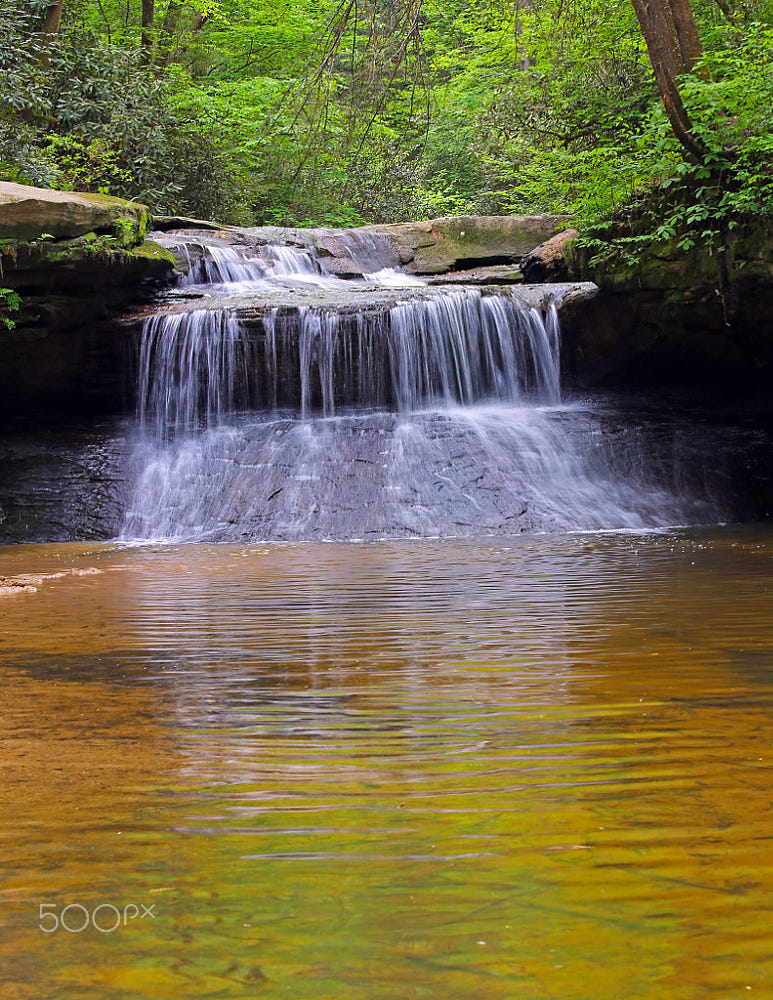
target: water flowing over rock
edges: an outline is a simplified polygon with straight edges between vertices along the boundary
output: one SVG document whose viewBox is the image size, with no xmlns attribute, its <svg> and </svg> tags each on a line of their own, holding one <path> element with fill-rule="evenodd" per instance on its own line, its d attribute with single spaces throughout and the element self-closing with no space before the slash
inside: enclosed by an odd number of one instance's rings
<svg viewBox="0 0 773 1000">
<path fill-rule="evenodd" d="M 217 235 L 169 235 L 177 259 L 189 256 L 188 278 L 162 309 L 144 318 L 139 367 L 136 475 L 123 530 L 125 540 L 319 540 L 462 536 L 553 529 L 641 528 L 719 520 L 722 516 L 721 491 L 707 482 L 695 437 L 651 417 L 647 426 L 626 426 L 613 407 L 561 399 L 559 306 L 587 289 L 570 285 L 478 289 L 428 286 L 405 274 L 379 245 L 341 234 L 332 251 L 314 245 L 249 243 L 224 247 Z M 325 268 L 330 259 L 352 262 L 346 279 Z"/>
<path fill-rule="evenodd" d="M 545 318 L 535 309 L 527 311 L 506 295 L 483 296 L 476 290 L 447 292 L 432 299 L 399 302 L 382 311 L 347 313 L 301 306 L 291 314 L 273 309 L 261 317 L 258 334 L 249 335 L 245 324 L 234 311 L 203 309 L 150 317 L 144 325 L 141 349 L 139 401 L 141 425 L 161 437 L 219 423 L 224 415 L 235 410 L 275 408 L 280 405 L 298 408 L 303 419 L 317 410 L 330 417 L 343 406 L 391 408 L 405 414 L 428 405 L 471 405 L 479 400 L 517 402 L 531 395 L 553 405 L 559 401 L 559 353 L 557 311 L 551 304 Z"/>
<path fill-rule="evenodd" d="M 515 265 L 535 248 L 565 228 L 569 222 L 568 217 L 559 215 L 510 216 L 451 216 L 422 221 L 372 225 L 344 230 L 324 229 L 302 229 L 268 226 L 240 229 L 233 227 L 220 231 L 211 223 L 173 217 L 156 220 L 162 230 L 194 239 L 207 231 L 222 239 L 227 233 L 237 239 L 247 239 L 255 244 L 309 247 L 324 261 L 325 272 L 345 277 L 365 274 L 381 267 L 402 267 L 406 272 L 424 277 L 497 265 Z"/>
</svg>

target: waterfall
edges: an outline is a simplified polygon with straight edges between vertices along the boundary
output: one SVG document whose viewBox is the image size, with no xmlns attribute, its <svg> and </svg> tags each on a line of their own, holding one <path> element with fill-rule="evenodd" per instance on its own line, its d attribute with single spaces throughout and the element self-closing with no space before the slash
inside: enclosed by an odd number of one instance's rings
<svg viewBox="0 0 773 1000">
<path fill-rule="evenodd" d="M 219 423 L 225 414 L 236 410 L 274 408 L 280 399 L 306 419 L 318 410 L 327 417 L 346 407 L 394 408 L 403 415 L 428 406 L 470 405 L 485 400 L 517 402 L 525 398 L 555 405 L 560 399 L 558 319 L 554 306 L 544 316 L 536 309 L 526 310 L 508 296 L 485 296 L 475 289 L 437 294 L 431 298 L 400 302 L 383 311 L 344 315 L 333 310 L 302 307 L 280 318 L 275 310 L 260 318 L 250 337 L 238 316 L 227 310 L 199 309 L 147 318 L 142 332 L 138 396 L 141 428 L 162 438 Z M 297 384 L 295 399 L 287 390 Z"/>
<path fill-rule="evenodd" d="M 320 269 L 311 250 L 307 249 L 299 249 L 288 246 L 269 246 L 266 251 L 268 259 L 273 262 L 273 274 L 278 275 L 320 275 Z"/>
<path fill-rule="evenodd" d="M 178 251 L 186 262 L 187 268 L 181 282 L 185 286 L 201 284 L 221 284 L 235 282 L 247 282 L 261 279 L 267 273 L 263 263 L 257 259 L 245 257 L 233 247 L 206 245 L 200 246 L 200 259 L 196 264 L 192 261 L 190 252 L 186 245 L 182 244 Z"/>
<path fill-rule="evenodd" d="M 186 313 L 150 317 L 144 324 L 140 349 L 138 400 L 140 430 L 162 439 L 181 433 L 191 433 L 202 427 L 219 423 L 224 415 L 249 402 L 249 348 L 241 323 L 228 311 L 197 310 Z"/>
<path fill-rule="evenodd" d="M 721 512 L 704 480 L 682 470 L 677 436 L 670 430 L 627 427 L 621 431 L 616 413 L 602 406 L 561 400 L 560 331 L 556 307 L 527 308 L 519 290 L 427 287 L 393 269 L 387 283 L 403 287 L 378 289 L 378 270 L 347 281 L 323 272 L 316 249 L 269 245 L 256 260 L 230 248 L 208 247 L 198 269 L 206 269 L 205 299 L 144 320 L 139 361 L 136 478 L 122 536 L 127 539 L 180 540 L 359 539 L 494 534 L 553 529 L 640 528 L 718 520 Z M 362 267 L 385 269 L 378 247 L 330 237 L 328 249 Z"/>
<path fill-rule="evenodd" d="M 394 394 L 400 412 L 410 412 L 431 402 L 468 405 L 486 399 L 506 400 L 515 403 L 530 391 L 535 399 L 550 404 L 558 403 L 560 395 L 558 324 L 555 308 L 551 306 L 546 317 L 535 309 L 527 311 L 505 295 L 483 297 L 477 290 L 443 294 L 429 301 L 401 303 L 391 311 L 388 341 Z"/>
</svg>

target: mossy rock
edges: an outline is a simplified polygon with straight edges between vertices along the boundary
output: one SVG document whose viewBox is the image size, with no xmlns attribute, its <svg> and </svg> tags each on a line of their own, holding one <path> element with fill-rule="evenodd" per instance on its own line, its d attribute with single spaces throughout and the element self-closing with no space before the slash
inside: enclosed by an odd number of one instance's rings
<svg viewBox="0 0 773 1000">
<path fill-rule="evenodd" d="M 396 246 L 400 260 L 410 272 L 423 275 L 441 274 L 446 272 L 475 267 L 517 263 L 532 250 L 566 227 L 567 216 L 457 216 L 440 218 L 428 221 L 364 227 L 362 232 L 386 234 Z"/>
<path fill-rule="evenodd" d="M 165 262 L 173 269 L 176 263 L 175 258 L 171 251 L 162 247 L 158 244 L 152 241 L 145 241 L 139 246 L 134 248 L 131 252 L 131 256 L 136 259 L 152 261 Z"/>
<path fill-rule="evenodd" d="M 144 240 L 150 218 L 147 206 L 102 194 L 57 191 L 4 182 L 0 182 L 0 239 L 22 243 L 43 239 L 72 239 L 88 233 L 109 234 L 121 247 L 133 247 Z"/>
<path fill-rule="evenodd" d="M 571 276 L 576 280 L 593 280 L 603 289 L 619 293 L 649 291 L 683 294 L 689 299 L 706 290 L 740 288 L 754 284 L 769 286 L 773 283 L 773 218 L 759 217 L 752 220 L 739 220 L 739 225 L 725 236 L 724 252 L 720 254 L 715 249 L 695 246 L 688 250 L 680 249 L 680 234 L 668 240 L 653 241 L 635 261 L 628 259 L 610 243 L 607 255 L 576 240 L 565 249 Z M 618 228 L 593 233 L 594 238 L 601 239 L 632 235 Z"/>
<path fill-rule="evenodd" d="M 564 323 L 565 369 L 578 384 L 711 386 L 734 387 L 739 391 L 769 393 L 773 371 L 773 220 L 768 217 L 742 220 L 727 236 L 723 255 L 698 247 L 680 249 L 678 235 L 669 240 L 653 242 L 635 263 L 611 246 L 606 255 L 578 240 L 565 248 L 571 275 L 576 280 L 593 280 L 601 287 L 602 295 Z"/>
</svg>

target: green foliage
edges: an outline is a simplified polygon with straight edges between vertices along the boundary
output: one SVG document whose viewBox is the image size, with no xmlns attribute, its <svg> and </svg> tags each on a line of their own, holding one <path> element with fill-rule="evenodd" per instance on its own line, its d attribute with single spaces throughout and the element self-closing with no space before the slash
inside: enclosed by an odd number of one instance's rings
<svg viewBox="0 0 773 1000">
<path fill-rule="evenodd" d="M 10 314 L 18 312 L 21 301 L 20 297 L 15 290 L 8 288 L 0 288 L 0 325 L 4 326 L 7 330 L 11 330 L 15 328 L 15 323 Z"/>
<path fill-rule="evenodd" d="M 236 215 L 244 178 L 226 147 L 226 136 L 214 128 L 204 129 L 180 109 L 172 82 L 157 78 L 143 66 L 137 51 L 110 44 L 90 30 L 75 26 L 65 27 L 52 47 L 45 67 L 39 66 L 33 16 L 21 5 L 3 15 L 11 31 L 0 36 L 0 66 L 7 67 L 9 84 L 0 97 L 0 169 L 7 180 L 114 194 L 144 202 L 155 212 L 184 212 L 228 219 Z"/>
<path fill-rule="evenodd" d="M 706 54 L 706 78 L 693 74 L 682 82 L 685 105 L 708 154 L 700 164 L 686 164 L 662 109 L 643 39 L 630 0 L 542 0 L 537 4 L 482 0 L 409 0 L 360 5 L 328 0 L 215 0 L 188 5 L 157 1 L 150 66 L 140 58 L 140 0 L 75 0 L 67 5 L 59 37 L 43 61 L 37 33 L 44 3 L 6 0 L 0 18 L 0 177 L 46 185 L 103 191 L 147 202 L 153 210 L 245 223 L 344 225 L 463 213 L 570 212 L 585 229 L 611 218 L 636 220 L 623 252 L 633 255 L 671 231 L 687 250 L 698 244 L 718 249 L 728 228 L 744 215 L 772 212 L 773 6 L 769 0 L 736 0 L 730 20 L 714 0 L 692 0 Z"/>
<path fill-rule="evenodd" d="M 92 192 L 108 193 L 126 188 L 132 183 L 131 173 L 119 165 L 119 153 L 108 146 L 100 139 L 94 139 L 87 145 L 81 140 L 71 134 L 59 135 L 54 133 L 48 137 L 49 141 L 44 149 L 45 155 L 57 168 L 59 186 L 64 189 Z"/>
<path fill-rule="evenodd" d="M 682 95 L 696 134 L 707 150 L 697 163 L 681 159 L 664 113 L 656 105 L 646 122 L 630 162 L 641 163 L 642 177 L 650 183 L 629 199 L 624 209 L 611 212 L 613 225 L 607 224 L 604 211 L 590 218 L 588 242 L 600 260 L 615 252 L 628 266 L 637 263 L 654 244 L 674 241 L 677 249 L 685 253 L 697 250 L 722 255 L 727 251 L 730 232 L 761 215 L 773 216 L 773 53 L 773 29 L 751 21 L 743 33 L 733 33 L 720 50 L 708 54 L 705 61 L 706 76 L 687 76 L 682 82 Z"/>
</svg>

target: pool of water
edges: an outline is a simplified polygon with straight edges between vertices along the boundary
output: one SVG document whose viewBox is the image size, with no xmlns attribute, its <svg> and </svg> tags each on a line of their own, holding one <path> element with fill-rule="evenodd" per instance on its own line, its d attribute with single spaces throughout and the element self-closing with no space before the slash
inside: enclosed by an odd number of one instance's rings
<svg viewBox="0 0 773 1000">
<path fill-rule="evenodd" d="M 61 545 L 0 547 L 0 577 L 27 574 L 28 589 L 0 599 L 2 810 L 0 814 L 0 993 L 8 1000 L 285 997 L 336 1000 L 447 998 L 598 1000 L 770 996 L 773 988 L 773 527 L 622 533 L 433 542 L 143 547 Z"/>
</svg>

